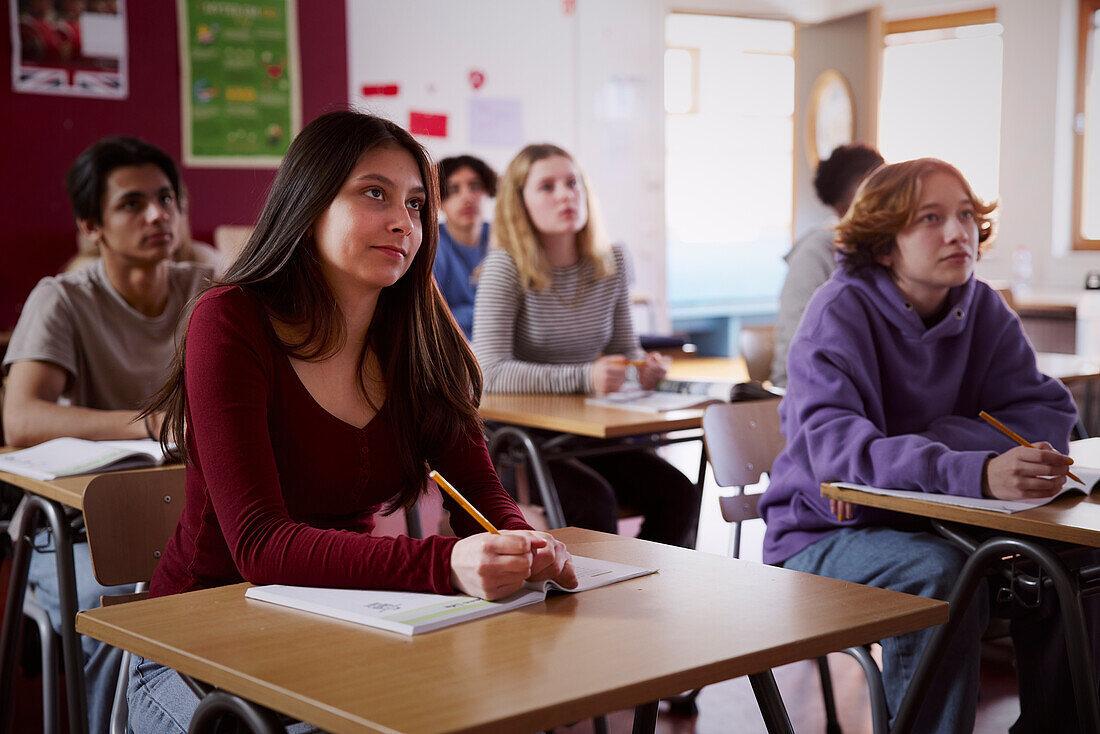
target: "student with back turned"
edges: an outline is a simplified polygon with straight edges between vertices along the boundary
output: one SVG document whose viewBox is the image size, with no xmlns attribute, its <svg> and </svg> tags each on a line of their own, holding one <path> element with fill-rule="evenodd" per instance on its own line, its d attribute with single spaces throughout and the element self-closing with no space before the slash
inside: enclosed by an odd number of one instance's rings
<svg viewBox="0 0 1100 734">
<path fill-rule="evenodd" d="M 179 242 L 179 178 L 175 162 L 161 150 L 134 137 L 112 137 L 98 141 L 78 156 L 65 180 L 80 232 L 97 243 L 102 259 L 85 270 L 42 279 L 28 297 L 4 359 L 7 378 L 3 417 L 6 440 L 14 446 L 27 446 L 66 435 L 89 439 L 132 439 L 150 437 L 160 427 L 161 413 L 138 419 L 140 409 L 162 383 L 174 354 L 176 326 L 188 302 L 206 283 L 212 271 L 208 267 L 171 261 Z M 106 732 L 118 658 L 109 647 L 89 637 L 83 637 L 90 732 Z M 35 544 L 46 551 L 32 554 L 29 575 L 39 601 L 50 611 L 55 630 L 59 628 L 55 562 L 44 539 Z M 98 607 L 100 595 L 120 591 L 101 587 L 94 581 L 87 544 L 78 544 L 74 550 L 79 609 Z"/>
<path fill-rule="evenodd" d="M 1050 496 L 1064 485 L 1070 460 L 1064 454 L 1077 411 L 1065 386 L 1040 372 L 1019 321 L 996 292 L 973 276 L 975 263 L 991 237 L 993 206 L 980 201 L 956 168 L 935 158 L 882 166 L 864 181 L 850 210 L 836 228 L 843 255 L 840 270 L 815 293 L 790 347 L 788 388 L 779 410 L 786 444 L 776 461 L 759 509 L 766 522 L 764 560 L 792 569 L 939 599 L 948 598 L 967 556 L 921 518 L 822 499 L 820 483 L 837 481 L 933 493 L 1012 499 Z M 1013 733 L 1079 731 L 1058 607 L 1053 594 L 1046 594 L 1039 609 L 1021 610 L 1012 623 L 1020 691 L 1020 716 Z M 974 725 L 979 683 L 979 646 L 988 615 L 988 596 L 979 589 L 967 609 L 922 704 L 914 732 L 970 732 Z M 883 640 L 883 676 L 890 713 L 895 715 L 932 629 Z M 1043 443 L 1021 447 L 979 417 L 983 410 Z M 1085 604 L 1096 646 L 1097 599 L 1090 598 Z"/>
<path fill-rule="evenodd" d="M 556 579 L 572 589 L 576 583 L 568 552 L 553 536 L 533 531 L 499 483 L 488 456 L 478 412 L 482 376 L 465 339 L 452 322 L 432 278 L 438 196 L 434 169 L 421 145 L 404 129 L 377 117 L 344 110 L 323 115 L 304 127 L 284 156 L 254 232 L 221 284 L 198 299 L 170 377 L 154 403 L 166 412 L 167 435 L 187 451 L 186 503 L 149 586 L 153 597 L 242 582 L 469 594 L 494 600 L 518 590 L 526 580 Z M 128 693 L 131 729 L 142 732 L 185 732 L 199 701 L 174 670 L 135 656 Z M 376 513 L 414 505 L 426 489 L 427 464 L 451 481 L 501 532 L 487 533 L 448 496 L 443 499 L 458 537 L 372 536 Z M 384 670 L 386 660 L 356 661 Z"/>
<path fill-rule="evenodd" d="M 789 345 L 809 300 L 818 287 L 825 283 L 836 269 L 838 251 L 835 243 L 834 218 L 830 222 L 813 228 L 801 237 L 784 258 L 788 268 L 780 294 L 779 314 L 775 329 L 775 347 L 770 376 L 773 385 L 785 387 L 787 383 L 786 359 Z M 882 156 L 874 149 L 862 144 L 856 143 L 837 147 L 827 159 L 818 163 L 813 182 L 818 198 L 840 218 L 846 214 L 860 183 L 868 174 L 884 162 Z"/>
</svg>

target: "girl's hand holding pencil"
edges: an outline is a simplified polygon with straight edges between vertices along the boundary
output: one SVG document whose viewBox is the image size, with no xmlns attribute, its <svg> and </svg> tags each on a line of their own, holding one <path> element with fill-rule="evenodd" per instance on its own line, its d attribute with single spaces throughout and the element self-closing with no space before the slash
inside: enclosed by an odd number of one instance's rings
<svg viewBox="0 0 1100 734">
<path fill-rule="evenodd" d="M 571 559 L 565 545 L 548 533 L 530 530 L 506 530 L 501 532 L 445 479 L 433 469 L 428 475 L 488 532 L 460 539 L 451 552 L 451 583 L 454 588 L 466 594 L 490 600 L 503 598 L 519 590 L 526 581 L 540 581 L 552 579 L 566 588 L 576 588 L 577 582 Z"/>
</svg>

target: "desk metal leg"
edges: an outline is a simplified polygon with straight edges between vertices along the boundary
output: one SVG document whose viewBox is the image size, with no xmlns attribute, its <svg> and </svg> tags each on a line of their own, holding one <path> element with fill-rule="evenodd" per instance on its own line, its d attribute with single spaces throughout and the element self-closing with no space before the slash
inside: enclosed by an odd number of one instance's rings
<svg viewBox="0 0 1100 734">
<path fill-rule="evenodd" d="M 7 734 L 10 730 L 13 715 L 12 696 L 14 685 L 17 646 L 22 632 L 22 612 L 25 596 L 32 543 L 32 538 L 38 515 L 38 507 L 29 507 L 20 514 L 19 524 L 13 528 L 13 559 L 6 600 L 2 630 L 0 634 L 0 734 Z"/>
<path fill-rule="evenodd" d="M 1078 717 L 1082 730 L 1100 732 L 1100 707 L 1081 599 L 1079 585 L 1057 554 L 1045 547 L 1026 540 L 1013 538 L 993 538 L 980 545 L 966 562 L 949 600 L 949 620 L 937 628 L 922 655 L 905 696 L 894 720 L 891 732 L 911 732 L 935 670 L 988 568 L 1000 559 L 1012 555 L 1020 555 L 1036 563 L 1052 579 L 1058 599 L 1063 620 L 1070 668 L 1078 710 Z"/>
<path fill-rule="evenodd" d="M 531 436 L 519 426 L 505 425 L 495 428 L 489 441 L 489 451 L 490 457 L 496 456 L 506 440 L 511 439 L 520 443 L 527 454 L 533 474 L 541 496 L 548 523 L 551 528 L 560 528 L 566 525 L 564 514 L 546 459 Z"/>
<path fill-rule="evenodd" d="M 213 734 L 221 717 L 227 714 L 232 715 L 245 724 L 253 734 L 285 734 L 285 728 L 273 712 L 228 692 L 216 689 L 202 698 L 191 720 L 188 730 L 190 734 Z"/>
<path fill-rule="evenodd" d="M 658 712 L 659 700 L 654 702 L 638 705 L 635 709 L 632 734 L 653 734 L 655 729 Z"/>
<path fill-rule="evenodd" d="M 700 438 L 700 458 L 699 469 L 695 486 L 697 495 L 700 499 L 700 507 L 696 508 L 696 517 L 694 525 L 692 529 L 693 536 L 688 539 L 688 547 L 692 549 L 696 549 L 699 526 L 699 522 L 701 515 L 701 504 L 704 490 L 708 460 L 708 455 L 705 441 Z M 738 540 L 738 549 L 739 545 L 740 524 L 737 524 Z"/>
<path fill-rule="evenodd" d="M 69 712 L 69 731 L 73 734 L 86 734 L 88 728 L 86 694 L 84 681 L 83 654 L 79 636 L 75 630 L 75 618 L 78 611 L 77 590 L 73 554 L 72 532 L 62 504 L 31 494 L 30 502 L 37 505 L 44 514 L 53 533 L 56 566 L 57 570 L 64 669 L 65 667 L 67 701 Z"/>
<path fill-rule="evenodd" d="M 749 678 L 768 732 L 772 734 L 793 734 L 793 728 L 771 671 L 770 669 L 764 672 L 750 675 Z"/>
</svg>

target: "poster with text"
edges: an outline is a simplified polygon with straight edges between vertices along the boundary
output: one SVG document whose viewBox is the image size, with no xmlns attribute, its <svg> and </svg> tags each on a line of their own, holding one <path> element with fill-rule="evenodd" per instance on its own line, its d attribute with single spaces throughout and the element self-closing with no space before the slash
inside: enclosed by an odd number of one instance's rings
<svg viewBox="0 0 1100 734">
<path fill-rule="evenodd" d="M 128 93 L 126 12 L 124 0 L 9 0 L 9 8 L 12 48 L 12 83 L 14 92 L 113 99 L 125 99 Z"/>
<path fill-rule="evenodd" d="M 296 0 L 178 0 L 180 38 L 181 96 L 184 165 L 195 167 L 276 167 L 300 126 L 300 87 Z"/>
</svg>

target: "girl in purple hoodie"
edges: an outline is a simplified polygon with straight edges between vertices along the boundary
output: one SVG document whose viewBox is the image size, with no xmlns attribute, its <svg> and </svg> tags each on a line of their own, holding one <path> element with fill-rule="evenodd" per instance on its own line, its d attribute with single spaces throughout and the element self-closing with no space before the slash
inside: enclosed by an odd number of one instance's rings
<svg viewBox="0 0 1100 734">
<path fill-rule="evenodd" d="M 975 262 L 990 242 L 994 205 L 981 202 L 959 171 L 943 161 L 925 158 L 880 167 L 864 181 L 851 208 L 836 229 L 843 266 L 813 295 L 789 349 L 787 394 L 779 407 L 786 446 L 775 462 L 770 485 L 759 506 L 767 525 L 763 560 L 789 568 L 939 599 L 947 599 L 966 558 L 963 552 L 937 534 L 920 518 L 822 499 L 820 483 L 838 481 L 927 492 L 1012 499 L 1049 496 L 1063 486 L 1070 461 L 1064 454 L 1077 412 L 1066 388 L 1040 371 L 1017 318 L 996 292 L 973 276 Z M 1075 731 L 1076 713 L 1057 615 L 1044 614 L 1014 621 L 1021 694 L 1021 716 L 1012 731 Z M 985 594 L 977 594 L 945 657 L 918 718 L 917 731 L 968 732 L 973 729 L 978 692 L 979 644 L 989 614 Z M 896 713 L 931 630 L 883 640 L 883 672 L 890 711 Z M 1021 448 L 977 417 L 985 409 L 1012 428 L 1049 441 Z"/>
</svg>

